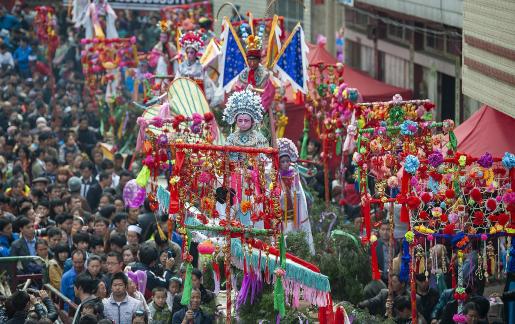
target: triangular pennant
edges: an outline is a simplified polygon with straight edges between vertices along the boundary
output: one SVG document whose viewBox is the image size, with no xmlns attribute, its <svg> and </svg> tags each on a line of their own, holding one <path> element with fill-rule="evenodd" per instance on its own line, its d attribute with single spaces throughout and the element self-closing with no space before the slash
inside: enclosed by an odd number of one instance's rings
<svg viewBox="0 0 515 324">
<path fill-rule="evenodd" d="M 201 65 L 205 68 L 215 59 L 221 54 L 220 49 L 214 38 L 212 39 L 211 39 L 202 56 L 199 61 L 200 61 Z"/>
<path fill-rule="evenodd" d="M 267 52 L 266 56 L 265 65 L 269 68 L 273 67 L 274 60 L 281 48 L 280 36 L 282 32 L 280 26 L 278 22 L 278 16 L 274 15 L 272 22 L 269 36 L 268 41 Z"/>
<path fill-rule="evenodd" d="M 303 94 L 307 93 L 307 69 L 308 63 L 307 56 L 308 48 L 305 42 L 303 30 L 299 22 L 294 29 L 285 43 L 275 61 L 274 69 L 278 71 L 280 76 L 285 80 L 290 82 L 293 89 L 297 91 L 301 91 Z"/>
<path fill-rule="evenodd" d="M 223 42 L 219 65 L 220 71 L 219 83 L 225 91 L 229 91 L 233 83 L 241 72 L 244 70 L 247 64 L 245 53 L 237 34 L 226 17 L 223 24 L 224 30 L 222 34 L 222 42 Z"/>
</svg>

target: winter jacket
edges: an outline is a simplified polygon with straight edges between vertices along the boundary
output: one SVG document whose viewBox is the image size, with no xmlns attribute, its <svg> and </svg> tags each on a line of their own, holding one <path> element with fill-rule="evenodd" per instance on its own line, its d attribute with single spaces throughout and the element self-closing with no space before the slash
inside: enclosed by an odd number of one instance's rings
<svg viewBox="0 0 515 324">
<path fill-rule="evenodd" d="M 103 299 L 104 310 L 104 314 L 107 319 L 112 320 L 116 324 L 127 324 L 132 322 L 132 317 L 134 313 L 138 310 L 144 311 L 142 303 L 138 300 L 132 297 L 127 294 L 125 298 L 122 302 L 118 303 L 115 301 L 112 295 L 108 298 Z"/>
</svg>

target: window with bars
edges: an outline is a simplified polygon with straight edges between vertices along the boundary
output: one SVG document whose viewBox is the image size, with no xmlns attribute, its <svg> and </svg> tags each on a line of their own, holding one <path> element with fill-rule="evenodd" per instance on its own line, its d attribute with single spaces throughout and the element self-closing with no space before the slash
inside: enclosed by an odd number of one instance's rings
<svg viewBox="0 0 515 324">
<path fill-rule="evenodd" d="M 304 12 L 304 0 L 282 0 L 276 2 L 276 6 L 277 14 L 284 17 L 284 22 L 285 28 L 289 31 L 293 29 L 298 22 L 303 22 Z"/>
</svg>

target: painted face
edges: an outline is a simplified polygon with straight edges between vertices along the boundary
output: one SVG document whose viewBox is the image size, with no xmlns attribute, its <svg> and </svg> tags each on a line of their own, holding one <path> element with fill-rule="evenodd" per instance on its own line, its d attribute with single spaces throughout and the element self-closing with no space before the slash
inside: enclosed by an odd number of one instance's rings
<svg viewBox="0 0 515 324">
<path fill-rule="evenodd" d="M 290 165 L 290 158 L 287 156 L 282 156 L 280 159 L 280 166 L 281 170 L 286 171 L 289 169 Z"/>
<path fill-rule="evenodd" d="M 197 52 L 192 48 L 188 48 L 186 51 L 188 61 L 192 62 L 196 60 L 196 56 Z"/>
<path fill-rule="evenodd" d="M 248 57 L 248 64 L 250 69 L 255 70 L 259 66 L 260 60 L 259 58 L 250 57 L 249 59 Z"/>
<path fill-rule="evenodd" d="M 247 114 L 239 114 L 236 119 L 236 122 L 237 126 L 240 130 L 241 131 L 245 131 L 249 130 L 252 126 L 252 118 Z"/>
<path fill-rule="evenodd" d="M 168 40 L 168 35 L 165 33 L 161 33 L 160 36 L 160 42 L 163 43 L 167 42 Z"/>
</svg>

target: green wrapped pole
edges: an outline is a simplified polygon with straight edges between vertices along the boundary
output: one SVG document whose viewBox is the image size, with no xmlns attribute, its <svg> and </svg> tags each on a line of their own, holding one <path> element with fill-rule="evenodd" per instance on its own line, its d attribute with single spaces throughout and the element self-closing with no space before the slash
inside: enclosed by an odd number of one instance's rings
<svg viewBox="0 0 515 324">
<path fill-rule="evenodd" d="M 150 169 L 145 165 L 144 165 L 138 175 L 136 179 L 136 182 L 140 187 L 145 188 L 150 178 Z"/>
<path fill-rule="evenodd" d="M 181 301 L 181 304 L 185 306 L 189 305 L 191 296 L 192 284 L 192 267 L 193 269 L 191 262 L 187 262 L 186 269 L 185 279 Z M 189 249 L 191 241 L 191 233 L 188 229 L 187 232 L 187 238 L 186 242 L 185 247 L 184 246 L 186 252 L 190 250 Z"/>
<path fill-rule="evenodd" d="M 309 120 L 305 114 L 304 121 L 303 138 L 302 143 L 300 157 L 302 159 L 307 159 L 307 151 L 309 136 Z"/>
<path fill-rule="evenodd" d="M 280 316 L 284 317 L 286 313 L 285 304 L 285 296 L 284 289 L 282 281 L 282 276 L 277 275 L 275 284 L 274 289 L 274 310 L 279 312 Z M 286 263 L 285 250 L 284 238 L 283 234 L 281 234 L 279 246 L 280 254 L 280 268 L 284 271 Z"/>
</svg>

